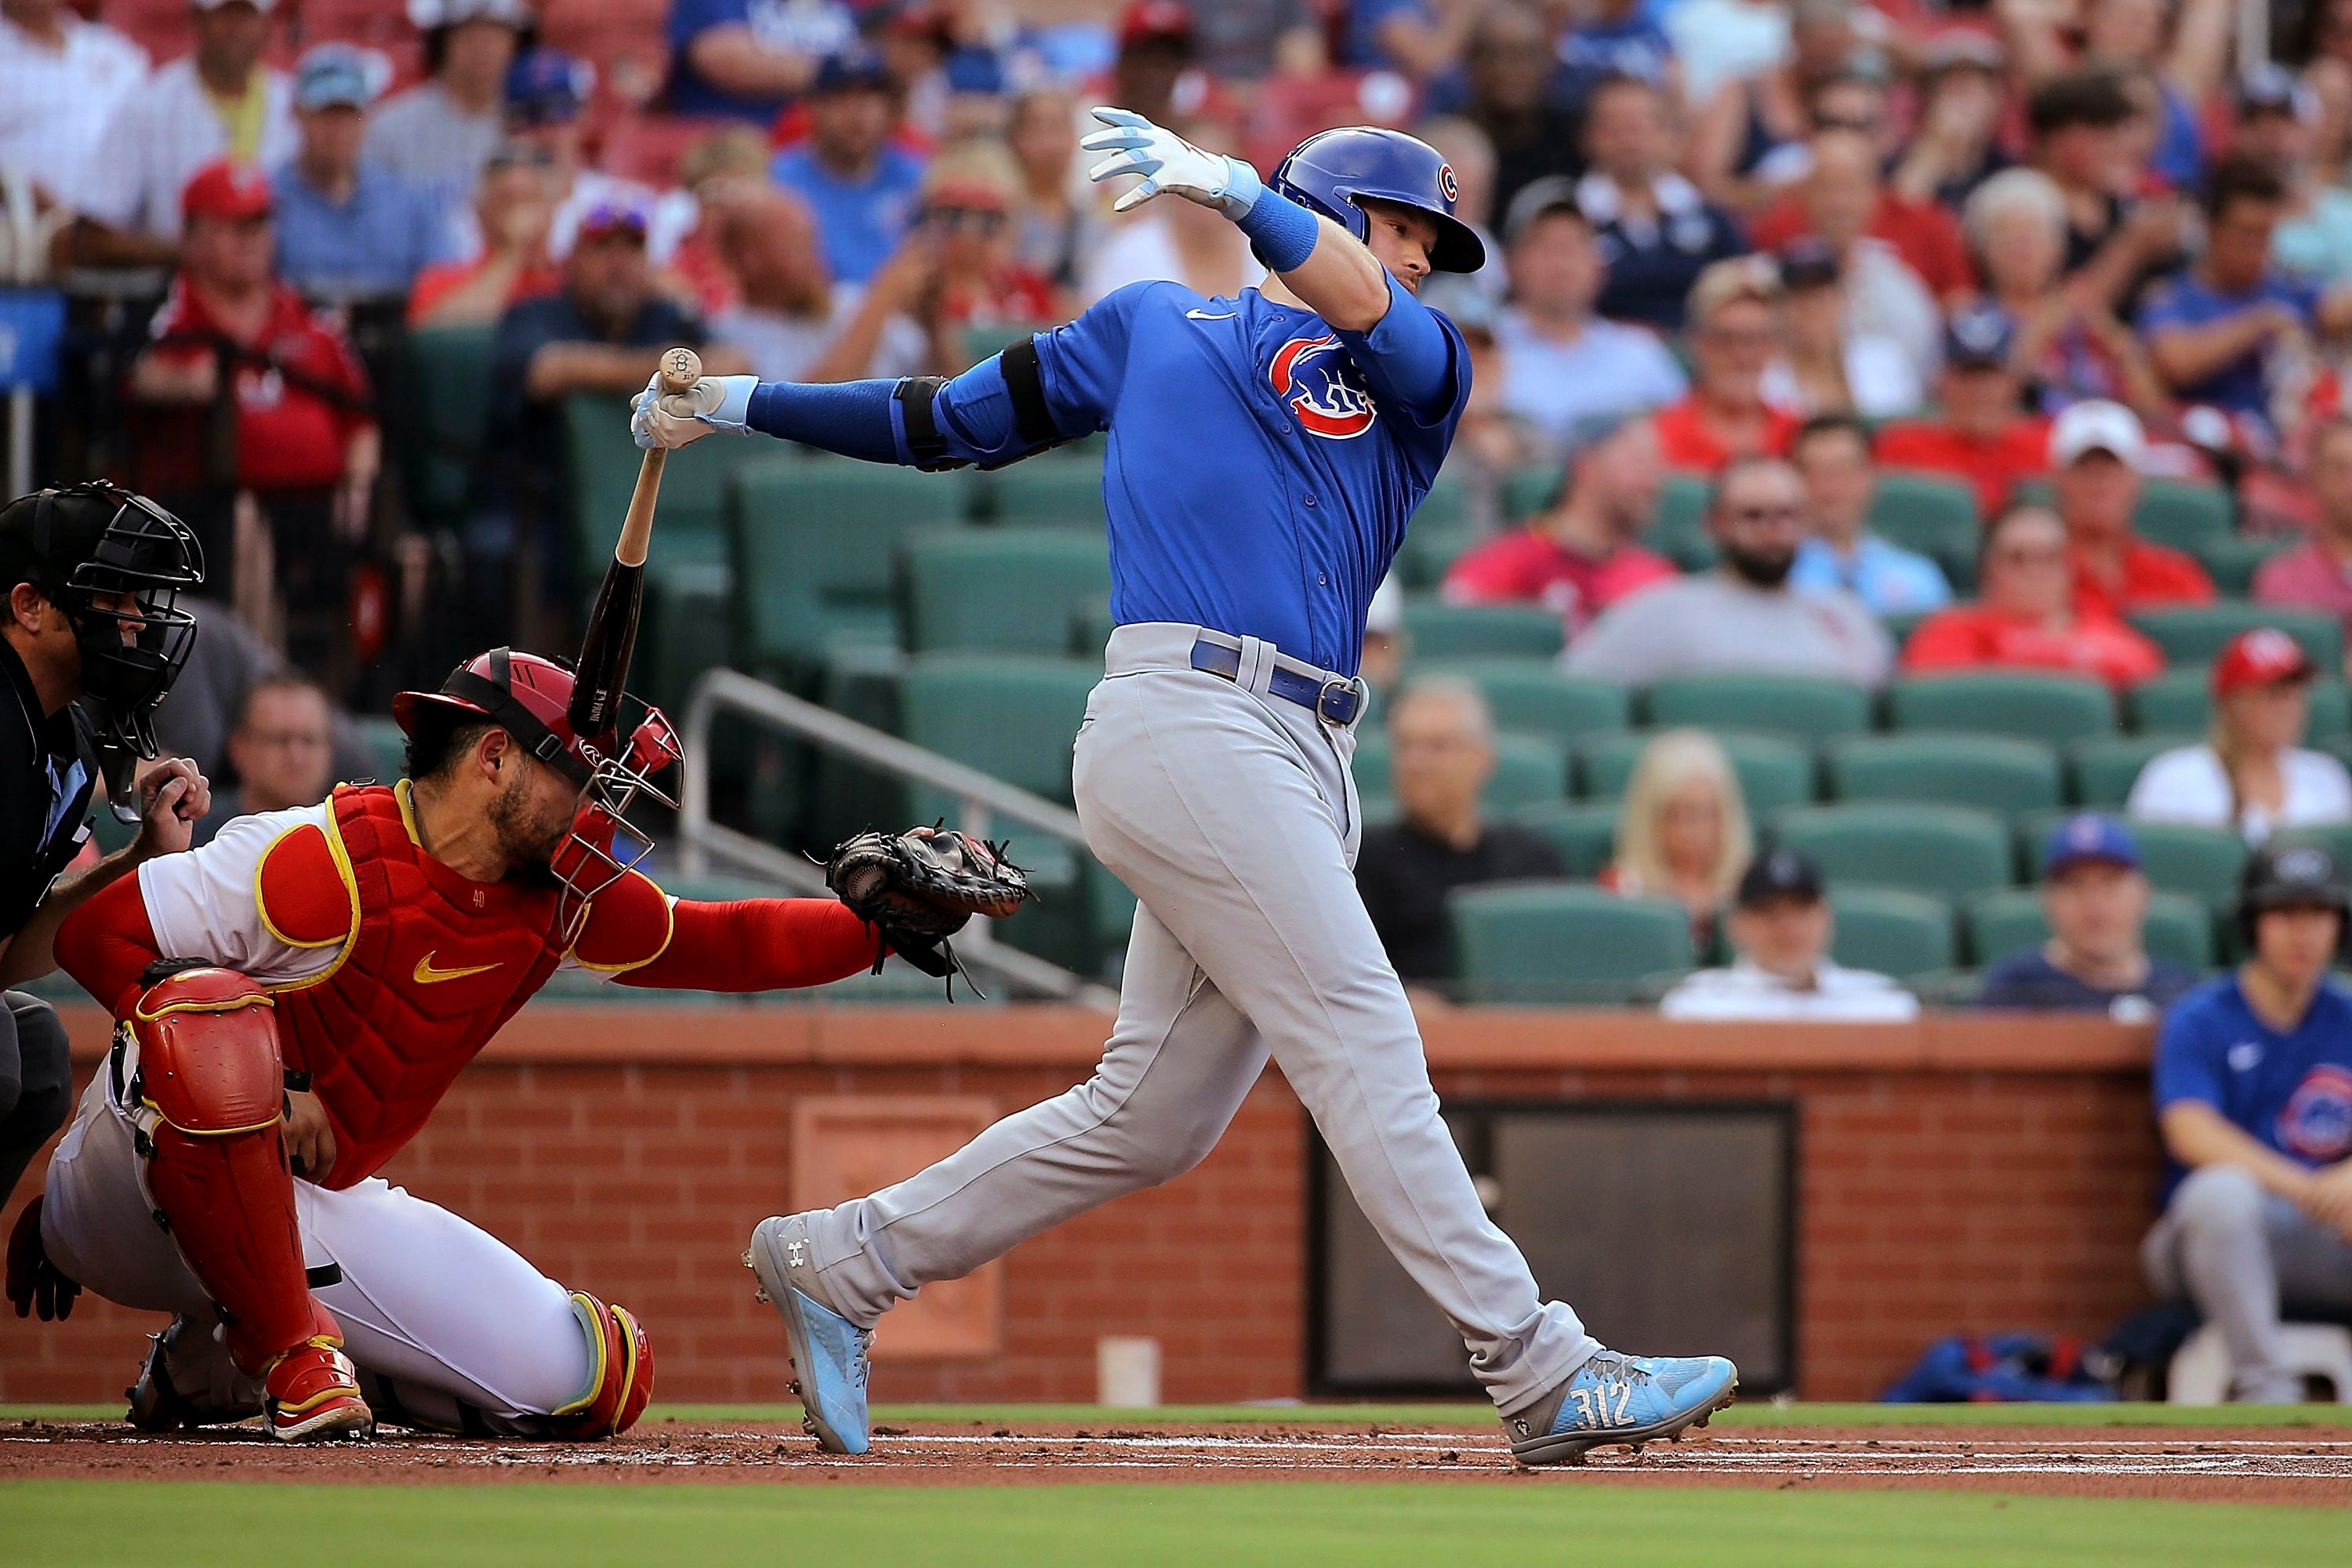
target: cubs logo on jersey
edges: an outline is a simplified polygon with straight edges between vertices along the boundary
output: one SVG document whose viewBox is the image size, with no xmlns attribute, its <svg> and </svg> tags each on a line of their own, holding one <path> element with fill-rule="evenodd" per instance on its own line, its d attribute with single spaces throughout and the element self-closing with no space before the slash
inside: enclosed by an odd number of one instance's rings
<svg viewBox="0 0 2352 1568">
<path fill-rule="evenodd" d="M 2352 1152 L 2352 1073 L 2332 1063 L 2315 1067 L 2296 1088 L 2278 1116 L 2277 1130 L 2280 1144 L 2286 1152 L 2315 1163 L 2335 1163 Z"/>
<path fill-rule="evenodd" d="M 1290 339 L 1275 355 L 1269 375 L 1277 395 L 1286 400 L 1307 432 L 1328 439 L 1350 439 L 1370 430 L 1376 419 L 1375 406 L 1346 351 L 1331 333 L 1316 337 Z"/>
</svg>

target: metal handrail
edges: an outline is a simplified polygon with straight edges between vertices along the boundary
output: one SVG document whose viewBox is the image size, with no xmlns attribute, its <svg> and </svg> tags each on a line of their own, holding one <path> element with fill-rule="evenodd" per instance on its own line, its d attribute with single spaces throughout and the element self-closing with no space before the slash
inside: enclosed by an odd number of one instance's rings
<svg viewBox="0 0 2352 1568">
<path fill-rule="evenodd" d="M 804 894 L 824 891 L 822 870 L 773 844 L 714 821 L 710 813 L 709 759 L 713 721 L 722 709 L 741 712 L 893 777 L 947 792 L 960 802 L 959 826 L 976 837 L 989 837 L 993 821 L 1013 822 L 1084 849 L 1084 833 L 1076 812 L 956 761 L 852 720 L 732 669 L 705 671 L 689 690 L 681 735 L 685 778 L 680 798 L 679 840 L 681 869 L 688 877 L 708 875 L 714 858 L 762 874 Z M 981 920 L 957 939 L 958 956 L 970 967 L 988 970 L 1028 992 L 1073 1000 L 1108 1010 L 1116 1006 L 1116 993 L 1071 971 L 994 940 L 988 922 Z"/>
</svg>

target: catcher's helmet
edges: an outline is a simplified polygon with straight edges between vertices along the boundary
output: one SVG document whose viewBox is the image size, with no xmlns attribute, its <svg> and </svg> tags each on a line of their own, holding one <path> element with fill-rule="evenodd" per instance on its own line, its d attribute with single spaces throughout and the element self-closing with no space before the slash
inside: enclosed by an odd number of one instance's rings
<svg viewBox="0 0 2352 1568">
<path fill-rule="evenodd" d="M 205 579 L 203 552 L 189 527 L 156 503 L 106 480 L 34 491 L 0 508 L 0 592 L 30 583 L 72 624 L 81 658 L 81 695 L 108 744 L 146 759 L 158 752 L 152 717 L 184 668 L 194 643 L 194 617 L 176 603 L 180 590 L 199 587 Z M 101 610 L 95 603 L 100 597 L 130 603 Z"/>
<path fill-rule="evenodd" d="M 1458 192 L 1454 173 L 1436 149 L 1403 132 L 1385 128 L 1358 126 L 1324 131 L 1304 141 L 1280 162 L 1267 184 L 1271 188 L 1341 225 L 1360 241 L 1369 236 L 1369 219 L 1358 201 L 1368 197 L 1393 202 L 1423 211 L 1435 220 L 1440 233 L 1431 255 L 1431 267 L 1437 271 L 1475 272 L 1485 265 L 1485 248 L 1476 232 L 1454 216 Z"/>
<path fill-rule="evenodd" d="M 2352 915 L 2352 903 L 2334 857 L 2323 847 L 2309 843 L 2289 842 L 2264 845 L 2250 858 L 2242 873 L 2235 912 L 2240 941 L 2246 952 L 2253 951 L 2255 923 L 2262 911 L 2284 908 L 2330 907 L 2341 917 Z"/>
<path fill-rule="evenodd" d="M 642 831 L 631 827 L 641 846 L 623 859 L 614 841 L 640 794 L 675 810 L 677 802 L 651 781 L 681 756 L 672 726 L 658 708 L 625 697 L 619 732 L 628 737 L 621 754 L 609 755 L 572 731 L 567 714 L 575 679 L 569 667 L 557 661 L 500 647 L 468 660 L 454 669 L 438 692 L 405 691 L 395 695 L 392 712 L 404 732 L 413 733 L 419 710 L 429 707 L 483 719 L 506 731 L 532 756 L 579 785 L 581 793 L 571 833 L 555 852 L 550 868 L 564 894 L 558 914 L 567 941 L 575 934 L 592 900 L 637 862 L 652 846 Z"/>
</svg>

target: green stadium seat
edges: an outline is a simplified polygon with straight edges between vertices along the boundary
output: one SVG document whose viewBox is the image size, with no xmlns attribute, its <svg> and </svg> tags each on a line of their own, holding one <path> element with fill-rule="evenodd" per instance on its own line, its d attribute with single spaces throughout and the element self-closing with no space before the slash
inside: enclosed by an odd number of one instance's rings
<svg viewBox="0 0 2352 1568">
<path fill-rule="evenodd" d="M 1871 726 L 1871 694 L 1862 687 L 1808 677 L 1762 674 L 1716 673 L 1669 678 L 1648 689 L 1639 705 L 1650 724 L 1659 728 L 1685 726 L 1770 733 L 1811 743 L 1863 732 Z"/>
<path fill-rule="evenodd" d="M 1068 648 L 1070 616 L 1110 588 L 1108 546 L 1102 534 L 1074 530 L 974 528 L 929 533 L 908 540 L 900 563 L 906 648 L 914 654 L 959 649 L 1058 654 Z"/>
<path fill-rule="evenodd" d="M 1807 804 L 1815 798 L 1813 753 L 1809 746 L 1778 736 L 1713 731 L 1714 739 L 1722 745 L 1738 780 L 1744 802 L 1752 817 L 1760 818 L 1787 806 Z M 1615 800 L 1622 795 L 1642 752 L 1656 736 L 1654 731 L 1593 736 L 1578 748 L 1582 795 L 1595 800 Z"/>
<path fill-rule="evenodd" d="M 1449 899 L 1455 949 L 1457 994 L 1468 1002 L 1597 1003 L 1630 1001 L 1645 980 L 1691 967 L 1690 921 L 1679 905 L 1658 900 L 1620 898 L 1598 888 L 1560 883 L 1524 883 L 1465 889 Z"/>
<path fill-rule="evenodd" d="M 1891 889 L 1848 888 L 1832 890 L 1830 900 L 1835 916 L 1831 956 L 1838 964 L 1888 974 L 1901 981 L 1953 967 L 1958 953 L 1952 906 L 1940 898 Z"/>
<path fill-rule="evenodd" d="M 1391 571 L 1402 587 L 1412 594 L 1437 590 L 1454 562 L 1480 542 L 1481 532 L 1472 523 L 1427 521 L 1417 515 L 1411 523 Z"/>
<path fill-rule="evenodd" d="M 2010 736 L 2059 746 L 2088 735 L 2113 732 L 2116 727 L 2116 703 L 2109 689 L 2097 680 L 2063 675 L 2018 671 L 1976 671 L 1898 679 L 1888 689 L 1888 708 L 1893 730 L 1971 732 Z"/>
<path fill-rule="evenodd" d="M 1713 487 L 1710 479 L 1686 474 L 1670 474 L 1664 481 L 1655 519 L 1642 536 L 1647 547 L 1679 560 L 1705 545 L 1706 511 Z"/>
<path fill-rule="evenodd" d="M 996 523 L 1011 526 L 1103 530 L 1106 526 L 1102 490 L 1102 466 L 1099 452 L 1090 458 L 1042 456 L 976 478 L 980 502 Z"/>
<path fill-rule="evenodd" d="M 2202 736 L 2210 722 L 2210 670 L 2201 667 L 2171 669 L 2129 688 L 2125 696 L 2135 731 Z M 2313 682 L 2307 742 L 2317 746 L 2352 735 L 2352 689 L 2340 680 L 2325 679 Z"/>
<path fill-rule="evenodd" d="M 2130 825 L 2151 883 L 2159 889 L 2189 895 L 2219 912 L 2234 900 L 2238 878 L 2248 851 L 2240 836 L 2221 829 L 2136 820 Z"/>
<path fill-rule="evenodd" d="M 2194 552 L 2224 598 L 2243 598 L 2251 595 L 2253 578 L 2263 563 L 2272 556 L 2294 546 L 2294 539 L 2284 536 L 2262 537 L 2228 533 L 2202 542 Z"/>
<path fill-rule="evenodd" d="M 2038 888 L 1990 890 L 1969 899 L 1964 907 L 1964 921 L 1974 963 L 1987 967 L 2018 952 L 2041 944 L 2050 935 Z M 2143 940 L 2151 955 L 2202 971 L 2215 963 L 2214 929 L 2210 913 L 2201 900 L 2180 894 L 2158 891 L 2151 896 Z"/>
<path fill-rule="evenodd" d="M 418 329 L 408 332 L 406 374 L 410 385 L 431 392 L 415 398 L 407 413 L 415 428 L 409 448 L 408 496 L 411 509 L 419 518 L 437 522 L 459 518 L 468 505 L 475 472 L 489 427 L 496 332 L 492 326 Z M 616 533 L 621 517 L 616 513 L 612 522 Z"/>
<path fill-rule="evenodd" d="M 2254 627 L 2272 626 L 2294 636 L 2322 671 L 2337 671 L 2343 668 L 2342 624 L 2331 614 L 2226 601 L 2205 605 L 2167 606 L 2138 611 L 2128 616 L 2130 623 L 2159 645 L 2170 665 L 2209 664 L 2232 637 Z"/>
<path fill-rule="evenodd" d="M 2121 810 L 2141 770 L 2153 756 L 2180 745 L 2196 743 L 2199 737 L 2192 733 L 2141 733 L 2126 736 L 2099 736 L 2079 741 L 2066 750 L 2073 784 L 2072 800 L 2086 808 Z"/>
<path fill-rule="evenodd" d="M 1416 661 L 1405 670 L 1405 684 L 1424 677 L 1441 676 L 1465 679 L 1476 686 L 1486 700 L 1497 729 L 1546 736 L 1569 743 L 1592 734 L 1622 731 L 1630 721 L 1630 694 L 1613 682 L 1566 675 L 1552 666 L 1528 659 L 1496 659 Z"/>
<path fill-rule="evenodd" d="M 1115 625 L 1107 595 L 1101 595 L 1074 608 L 1071 622 L 1071 652 L 1077 657 L 1100 661 Z"/>
<path fill-rule="evenodd" d="M 1506 478 L 1502 491 L 1502 510 L 1506 521 L 1518 523 L 1549 509 L 1560 491 L 1565 474 L 1564 464 L 1546 463 L 1519 468 Z"/>
<path fill-rule="evenodd" d="M 2160 479 L 2147 479 L 2133 520 L 2134 531 L 2150 542 L 2179 550 L 2193 552 L 2207 542 L 2230 534 L 2234 527 L 2234 508 L 2229 492 L 2218 485 L 2188 483 Z"/>
<path fill-rule="evenodd" d="M 575 395 L 564 401 L 572 550 L 575 575 L 584 595 L 601 581 L 641 468 L 641 455 L 628 437 L 629 406 L 625 399 L 600 395 Z M 649 576 L 677 565 L 723 563 L 728 558 L 728 500 L 738 472 L 752 463 L 774 460 L 762 454 L 763 442 L 705 441 L 670 455 L 665 465 L 660 500 L 658 547 L 649 557 Z"/>
<path fill-rule="evenodd" d="M 749 668 L 760 670 L 818 663 L 835 642 L 889 643 L 893 637 L 890 600 L 898 546 L 914 530 L 957 526 L 965 512 L 967 471 L 931 473 L 840 460 L 784 457 L 749 465 L 738 477 L 730 517 L 739 653 Z"/>
<path fill-rule="evenodd" d="M 1952 900 L 2012 882 L 2011 841 L 2004 822 L 1993 814 L 1978 808 L 1948 805 L 1866 803 L 1790 808 L 1773 818 L 1773 836 L 1816 860 L 1830 888 L 1876 886 L 1935 894 Z"/>
<path fill-rule="evenodd" d="M 1975 492 L 1969 484 L 1941 475 L 1890 470 L 1881 473 L 1868 522 L 1869 530 L 1902 547 L 1940 559 L 1946 550 L 1958 549 L 1973 554 L 1980 524 Z"/>
<path fill-rule="evenodd" d="M 1619 811 L 1615 804 L 1580 804 L 1553 800 L 1521 809 L 1510 817 L 1515 824 L 1546 839 L 1560 855 L 1567 871 L 1574 877 L 1588 878 L 1599 875 L 1613 859 Z"/>
<path fill-rule="evenodd" d="M 366 777 L 375 783 L 390 783 L 404 776 L 406 736 L 395 721 L 386 717 L 361 716 L 353 721 L 369 759 L 370 770 Z M 101 816 L 111 815 L 102 811 Z"/>
<path fill-rule="evenodd" d="M 1434 600 L 1408 598 L 1402 613 L 1411 655 L 1421 659 L 1511 657 L 1544 659 L 1556 658 L 1561 648 L 1565 633 L 1558 614 L 1533 605 L 1454 605 Z"/>
<path fill-rule="evenodd" d="M 2281 830 L 2276 836 L 2277 841 L 2314 844 L 2325 847 L 2341 867 L 2352 867 L 2352 823 L 2305 825 Z"/>
<path fill-rule="evenodd" d="M 1411 514 L 1407 531 L 1424 528 L 1438 531 L 1465 530 L 1472 527 L 1472 487 L 1453 468 L 1442 472 Z"/>
<path fill-rule="evenodd" d="M 734 660 L 731 616 L 732 570 L 722 561 L 649 563 L 631 686 L 652 701 L 665 705 L 680 717 L 694 681 L 703 671 L 730 666 Z"/>
<path fill-rule="evenodd" d="M 1493 816 L 1507 816 L 1523 807 L 1568 797 L 1568 752 L 1564 742 L 1544 736 L 1502 731 L 1496 736 L 1496 766 L 1481 796 L 1483 807 Z M 1368 816 L 1373 801 L 1388 802 L 1392 794 L 1390 774 L 1391 744 L 1385 732 L 1360 731 L 1351 768 Z"/>
<path fill-rule="evenodd" d="M 2005 813 L 2046 808 L 2061 804 L 2063 778 L 2057 752 L 2038 742 L 1986 734 L 1915 732 L 1855 737 L 1832 743 L 1825 749 L 1830 799 L 1840 801 L 1906 801 L 1974 805 Z"/>
<path fill-rule="evenodd" d="M 1099 668 L 1078 660 L 988 654 L 955 653 L 927 655 L 911 659 L 898 683 L 902 733 L 907 740 L 1049 799 L 1069 801 L 1071 749 L 1088 694 L 1100 679 Z M 918 805 L 917 816 L 956 815 L 950 804 Z"/>
</svg>

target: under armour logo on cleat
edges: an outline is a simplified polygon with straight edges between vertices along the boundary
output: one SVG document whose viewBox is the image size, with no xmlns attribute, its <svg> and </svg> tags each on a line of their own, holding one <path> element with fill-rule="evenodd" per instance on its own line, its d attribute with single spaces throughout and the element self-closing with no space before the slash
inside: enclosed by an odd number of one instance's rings
<svg viewBox="0 0 2352 1568">
<path fill-rule="evenodd" d="M 806 1266 L 803 1255 L 807 1243 L 805 1239 L 794 1239 L 788 1243 L 787 1251 L 788 1268 L 798 1268 Z"/>
</svg>

